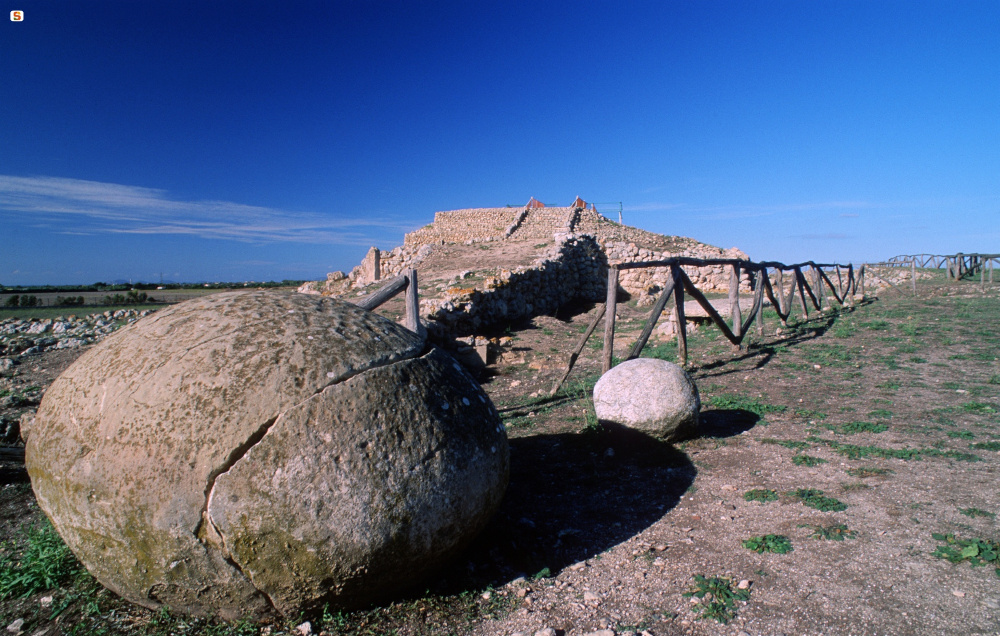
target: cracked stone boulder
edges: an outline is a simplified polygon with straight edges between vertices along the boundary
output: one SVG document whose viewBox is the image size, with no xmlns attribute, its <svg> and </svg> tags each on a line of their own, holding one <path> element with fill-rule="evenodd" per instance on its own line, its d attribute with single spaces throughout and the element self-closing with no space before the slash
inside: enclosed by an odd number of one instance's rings
<svg viewBox="0 0 1000 636">
<path fill-rule="evenodd" d="M 295 617 L 324 607 L 347 608 L 383 599 L 418 581 L 469 543 L 497 509 L 508 482 L 509 454 L 506 436 L 496 410 L 476 382 L 453 359 L 393 322 L 342 301 L 293 293 L 249 291 L 217 294 L 166 308 L 110 336 L 65 371 L 47 391 L 27 437 L 26 462 L 38 503 L 78 558 L 100 582 L 123 597 L 147 607 L 226 617 L 280 615 Z"/>
<path fill-rule="evenodd" d="M 679 365 L 659 359 L 637 358 L 618 365 L 602 376 L 596 384 L 593 393 L 595 413 L 599 420 L 632 429 L 669 441 L 679 439 L 694 432 L 699 422 L 700 400 L 696 386 L 687 372 Z"/>
</svg>

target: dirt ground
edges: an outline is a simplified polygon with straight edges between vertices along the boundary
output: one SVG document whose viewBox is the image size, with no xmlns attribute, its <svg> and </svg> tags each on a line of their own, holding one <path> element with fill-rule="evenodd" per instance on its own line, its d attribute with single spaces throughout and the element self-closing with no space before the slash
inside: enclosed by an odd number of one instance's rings
<svg viewBox="0 0 1000 636">
<path fill-rule="evenodd" d="M 703 417 L 698 437 L 675 444 L 607 431 L 596 422 L 589 397 L 599 372 L 600 329 L 589 343 L 563 390 L 552 399 L 547 394 L 595 309 L 585 305 L 509 327 L 510 342 L 481 382 L 503 416 L 511 442 L 511 482 L 503 506 L 485 533 L 456 561 L 443 565 L 439 575 L 403 600 L 365 610 L 312 617 L 312 631 L 333 634 L 531 634 L 547 628 L 568 636 L 595 632 L 710 635 L 887 634 L 1000 634 L 1000 563 L 973 567 L 934 556 L 944 536 L 1000 541 L 1000 331 L 1000 283 L 982 292 L 978 282 L 922 281 L 916 298 L 891 290 L 854 308 L 793 317 L 783 329 L 774 314 L 767 312 L 765 334 L 740 351 L 711 329 L 703 326 L 689 340 L 690 371 L 700 391 Z M 22 618 L 25 634 L 103 633 L 114 634 L 294 634 L 295 625 L 227 625 L 160 615 L 126 604 L 81 575 L 51 590 L 0 602 L 0 627 Z M 20 466 L 4 463 L 0 493 L 0 541 L 12 552 L 23 542 L 23 528 L 41 520 Z M 70 361 L 66 351 L 25 360 L 5 382 L 5 390 L 45 387 Z M 698 577 L 725 577 L 748 598 L 734 601 L 726 624 L 703 616 L 727 596 L 688 597 Z M 623 358 L 649 310 L 621 304 L 615 352 Z M 743 543 L 769 534 L 787 538 L 792 551 L 757 553 Z M 677 348 L 671 343 L 655 343 L 642 354 L 672 360 Z"/>
</svg>

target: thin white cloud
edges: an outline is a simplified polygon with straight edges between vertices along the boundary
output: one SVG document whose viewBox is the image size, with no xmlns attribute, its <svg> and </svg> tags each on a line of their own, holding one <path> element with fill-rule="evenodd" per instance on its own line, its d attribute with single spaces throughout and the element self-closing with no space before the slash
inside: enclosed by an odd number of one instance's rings
<svg viewBox="0 0 1000 636">
<path fill-rule="evenodd" d="M 845 209 L 869 209 L 880 206 L 864 201 L 824 201 L 816 202 L 763 205 L 751 205 L 693 206 L 681 203 L 655 202 L 624 206 L 625 212 L 647 212 L 670 211 L 693 215 L 702 220 L 728 220 L 765 217 L 790 212 L 812 212 Z M 845 213 L 840 216 L 859 216 L 855 213 Z"/>
<path fill-rule="evenodd" d="M 853 236 L 840 233 L 823 233 L 819 234 L 805 234 L 793 236 L 792 238 L 800 238 L 806 240 L 844 240 L 854 238 Z"/>
<path fill-rule="evenodd" d="M 249 242 L 283 242 L 364 245 L 373 243 L 380 234 L 409 232 L 411 226 L 390 218 L 341 218 L 310 212 L 296 212 L 224 201 L 183 201 L 170 198 L 165 190 L 134 186 L 56 177 L 21 177 L 0 175 L 0 215 L 16 215 L 30 224 L 53 224 L 60 233 L 90 235 L 99 233 L 170 234 Z"/>
</svg>

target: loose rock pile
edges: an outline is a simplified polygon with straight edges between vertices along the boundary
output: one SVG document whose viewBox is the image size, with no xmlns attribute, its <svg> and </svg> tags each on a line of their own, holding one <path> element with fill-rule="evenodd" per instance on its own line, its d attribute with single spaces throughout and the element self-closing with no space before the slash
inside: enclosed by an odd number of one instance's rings
<svg viewBox="0 0 1000 636">
<path fill-rule="evenodd" d="M 155 310 L 138 311 L 131 308 L 77 317 L 73 315 L 63 319 L 26 319 L 10 318 L 0 321 L 0 354 L 9 357 L 30 355 L 53 349 L 75 348 L 96 343 L 122 326 L 130 324 Z"/>
</svg>

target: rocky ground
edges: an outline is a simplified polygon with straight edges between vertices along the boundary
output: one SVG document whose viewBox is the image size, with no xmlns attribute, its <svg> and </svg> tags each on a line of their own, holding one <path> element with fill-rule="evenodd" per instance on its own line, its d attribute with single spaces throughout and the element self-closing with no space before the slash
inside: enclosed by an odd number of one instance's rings
<svg viewBox="0 0 1000 636">
<path fill-rule="evenodd" d="M 139 634 L 454 634 L 601 635 L 1000 634 L 1000 574 L 997 570 L 1000 450 L 1000 287 L 922 279 L 916 297 L 895 288 L 854 308 L 795 317 L 784 327 L 767 311 L 765 335 L 743 350 L 733 348 L 711 328 L 700 328 L 689 341 L 691 372 L 701 392 L 704 419 L 698 437 L 676 444 L 606 432 L 595 420 L 588 396 L 599 374 L 600 332 L 593 337 L 565 387 L 552 399 L 547 394 L 595 309 L 585 305 L 527 321 L 495 335 L 500 357 L 481 372 L 481 381 L 504 418 L 512 448 L 511 481 L 505 501 L 491 526 L 464 555 L 406 598 L 357 612 L 332 612 L 273 625 L 229 624 L 158 614 L 122 602 L 81 573 L 59 579 L 55 587 L 0 601 L 0 624 L 37 636 L 76 633 Z M 32 408 L 50 381 L 85 347 L 6 355 L 16 363 L 3 370 L 5 397 L 23 396 L 3 406 L 2 416 L 13 419 Z M 0 500 L 0 536 L 7 565 L 24 561 L 26 528 L 42 523 L 20 468 L 5 463 Z M 621 304 L 615 352 L 621 357 L 640 330 L 647 309 Z M 643 355 L 674 359 L 675 345 L 656 341 Z"/>
</svg>

